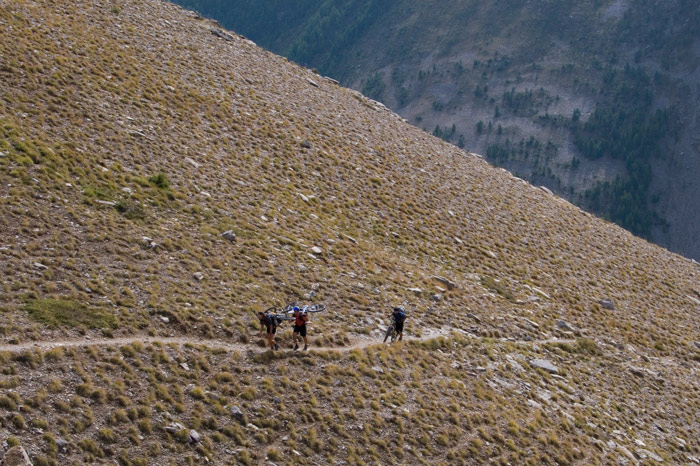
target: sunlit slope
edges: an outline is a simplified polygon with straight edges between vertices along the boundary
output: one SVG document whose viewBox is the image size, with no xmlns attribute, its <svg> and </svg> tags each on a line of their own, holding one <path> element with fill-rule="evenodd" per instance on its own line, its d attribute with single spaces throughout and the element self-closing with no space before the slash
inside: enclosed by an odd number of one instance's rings
<svg viewBox="0 0 700 466">
<path fill-rule="evenodd" d="M 298 358 L 220 360 L 220 354 L 197 350 L 137 346 L 133 350 L 72 350 L 51 356 L 1 354 L 8 386 L 20 399 L 1 403 L 0 437 L 15 436 L 25 444 L 36 435 L 12 420 L 18 415 L 36 419 L 48 404 L 45 430 L 73 437 L 72 460 L 104 458 L 130 447 L 127 429 L 140 418 L 152 419 L 153 428 L 137 427 L 144 438 L 138 454 L 148 457 L 151 443 L 181 445 L 155 455 L 150 464 L 191 454 L 231 463 L 245 450 L 254 464 L 272 444 L 285 462 L 340 458 L 353 435 L 332 434 L 333 398 L 359 396 L 343 386 L 366 386 L 367 399 L 350 408 L 358 419 L 373 420 L 384 393 L 412 382 L 405 395 L 382 401 L 397 407 L 422 397 L 420 385 L 442 387 L 431 367 L 445 376 L 445 398 L 428 398 L 418 412 L 455 402 L 469 423 L 456 422 L 440 449 L 419 446 L 397 459 L 388 447 L 372 446 L 371 437 L 404 434 L 430 442 L 439 419 L 389 422 L 352 451 L 358 462 L 439 460 L 462 461 L 556 458 L 554 439 L 534 442 L 519 430 L 548 409 L 527 404 L 533 394 L 496 388 L 495 370 L 529 384 L 558 384 L 526 363 L 537 356 L 552 359 L 566 376 L 564 409 L 572 416 L 602 415 L 619 406 L 619 414 L 604 432 L 628 428 L 671 462 L 684 461 L 697 449 L 697 399 L 675 402 L 697 390 L 699 275 L 697 265 L 652 245 L 411 126 L 375 102 L 271 54 L 240 37 L 173 5 L 154 1 L 19 1 L 0 3 L 0 219 L 0 256 L 3 278 L 0 331 L 5 342 L 126 335 L 183 335 L 249 342 L 255 311 L 296 300 L 324 302 L 330 310 L 313 319 L 312 345 L 341 346 L 366 337 L 376 338 L 391 305 L 402 303 L 409 309 L 408 337 L 439 329 L 458 331 L 458 339 L 412 346 Z M 271 418 L 263 406 L 275 394 L 287 396 L 289 362 L 298 385 L 306 361 L 317 379 L 306 390 L 321 399 L 311 412 L 297 413 L 304 430 L 315 424 L 318 438 L 303 440 L 304 456 L 296 456 L 278 436 L 291 435 L 286 424 L 259 422 L 252 428 L 223 433 L 232 403 Z M 571 421 L 564 434 L 569 460 L 587 462 L 619 451 L 604 442 L 597 448 L 585 423 Z M 95 415 L 90 426 L 62 425 L 56 400 L 84 399 Z M 184 451 L 178 436 L 164 430 L 167 414 L 204 433 L 210 444 Z M 663 391 L 630 396 L 639 391 L 627 364 L 657 373 L 667 366 Z M 658 403 L 666 414 L 649 413 L 649 422 L 661 422 L 666 434 L 645 433 L 632 412 Z M 17 406 L 63 376 L 55 395 L 39 396 L 28 415 L 17 414 Z M 536 422 L 530 430 L 559 431 L 559 415 Z M 132 380 L 132 401 L 118 383 L 113 393 L 111 378 Z M 118 403 L 137 414 L 112 419 L 109 414 Z M 471 439 L 494 444 L 499 448 L 457 448 Z M 512 354 L 520 354 L 523 374 L 505 366 Z M 337 424 L 350 433 L 353 416 L 344 410 Z M 122 358 L 143 358 L 139 370 L 123 368 Z M 38 444 L 34 457 L 54 458 L 57 453 Z M 236 447 L 218 447 L 216 434 L 236 441 Z M 78 447 L 78 439 L 92 439 L 102 446 L 101 455 L 87 443 Z M 685 438 L 689 446 L 671 451 L 676 437 Z M 310 400 L 298 386 L 290 400 Z M 102 425 L 124 435 L 97 434 Z M 191 390 L 207 386 L 218 398 Z M 563 346 L 550 343 L 555 336 L 571 340 Z M 520 426 L 507 435 L 507 417 Z M 489 414 L 480 413 L 483 400 L 489 400 Z M 279 340 L 287 347 L 291 337 L 284 331 Z M 187 359 L 197 374 L 179 367 Z M 76 374 L 71 360 L 87 369 Z M 156 411 L 140 415 L 140 404 Z M 399 369 L 375 371 L 375 364 Z M 477 396 L 458 400 L 478 387 Z M 75 416 L 86 408 L 75 401 Z M 221 235 L 232 229 L 235 242 Z M 633 446 L 631 435 L 619 444 Z M 223 388 L 234 380 L 239 389 Z"/>
</svg>

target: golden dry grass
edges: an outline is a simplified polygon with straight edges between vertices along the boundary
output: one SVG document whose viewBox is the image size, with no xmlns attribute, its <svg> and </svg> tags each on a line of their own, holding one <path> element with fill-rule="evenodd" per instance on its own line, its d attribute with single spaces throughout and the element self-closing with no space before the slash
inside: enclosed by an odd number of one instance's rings
<svg viewBox="0 0 700 466">
<path fill-rule="evenodd" d="M 195 348 L 143 347 L 74 349 L 1 354 L 0 436 L 29 445 L 37 465 L 117 460 L 124 464 L 182 464 L 206 456 L 216 463 L 312 462 L 461 464 L 485 462 L 590 464 L 647 450 L 674 464 L 698 455 L 697 380 L 698 265 L 647 243 L 416 129 L 371 101 L 262 50 L 237 35 L 229 42 L 211 33 L 218 26 L 167 3 L 152 0 L 0 1 L 0 265 L 0 335 L 6 342 L 126 335 L 185 335 L 248 342 L 257 309 L 312 298 L 330 307 L 312 320 L 311 344 L 342 345 L 368 334 L 375 339 L 391 304 L 404 303 L 409 310 L 408 333 L 417 334 L 443 326 L 456 330 L 456 337 L 424 343 L 338 353 L 235 356 Z M 115 324 L 93 325 L 93 320 L 37 320 L 29 310 L 38 303 L 45 312 L 57 301 L 111 315 Z M 548 358 L 561 369 L 558 377 L 529 367 L 529 359 Z M 171 420 L 203 434 L 200 444 L 185 444 L 189 431 L 164 432 Z M 236 424 L 228 411 L 233 403 L 242 406 L 248 421 Z M 570 338 L 574 343 L 526 343 L 556 336 Z M 566 335 L 555 326 L 562 318 L 576 329 Z M 458 287 L 449 291 L 435 276 L 449 277 Z M 70 439 L 69 452 L 55 447 L 57 437 Z M 234 244 L 219 235 L 229 229 L 238 235 Z M 608 311 L 598 301 L 609 298 L 616 308 Z M 292 340 L 287 329 L 279 338 L 286 347 Z"/>
</svg>

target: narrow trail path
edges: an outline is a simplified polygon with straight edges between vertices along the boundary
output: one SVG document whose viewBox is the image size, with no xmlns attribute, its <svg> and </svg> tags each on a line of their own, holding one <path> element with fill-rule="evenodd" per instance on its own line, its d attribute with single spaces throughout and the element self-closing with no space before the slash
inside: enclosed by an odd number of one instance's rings
<svg viewBox="0 0 700 466">
<path fill-rule="evenodd" d="M 149 344 L 157 342 L 166 345 L 191 345 L 200 346 L 232 352 L 238 351 L 245 352 L 252 350 L 268 351 L 255 343 L 234 343 L 219 339 L 206 339 L 189 336 L 165 337 L 137 335 L 133 336 L 112 338 L 97 338 L 33 341 L 16 344 L 0 344 L 0 352 L 17 353 L 33 349 L 47 350 L 58 347 L 121 346 L 136 343 Z M 325 351 L 348 352 L 355 349 L 359 349 L 382 344 L 382 340 L 375 338 L 362 338 L 356 340 L 349 345 L 337 347 L 322 347 L 313 346 L 308 349 L 311 351 Z M 404 342 L 418 342 L 432 340 L 443 336 L 447 336 L 451 333 L 449 329 L 428 329 L 419 337 L 405 337 Z M 505 341 L 521 344 L 543 344 L 557 342 L 572 342 L 576 340 L 556 339 L 546 339 L 548 340 L 517 341 L 507 340 Z M 287 348 L 283 348 L 279 351 L 289 350 Z"/>
</svg>

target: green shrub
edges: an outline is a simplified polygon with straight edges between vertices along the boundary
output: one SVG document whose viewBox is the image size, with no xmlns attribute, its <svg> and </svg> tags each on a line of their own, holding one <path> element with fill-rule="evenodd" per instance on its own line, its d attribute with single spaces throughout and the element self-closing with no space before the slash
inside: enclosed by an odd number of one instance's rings
<svg viewBox="0 0 700 466">
<path fill-rule="evenodd" d="M 163 189 L 167 189 L 170 185 L 170 183 L 167 177 L 164 173 L 161 172 L 156 175 L 152 176 L 148 178 L 148 181 L 153 184 L 159 188 Z"/>
</svg>

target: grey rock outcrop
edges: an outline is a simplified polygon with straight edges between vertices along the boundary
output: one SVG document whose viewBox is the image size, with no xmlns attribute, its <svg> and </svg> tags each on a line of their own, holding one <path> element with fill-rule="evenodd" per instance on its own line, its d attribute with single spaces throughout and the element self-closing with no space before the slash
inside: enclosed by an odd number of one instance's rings
<svg viewBox="0 0 700 466">
<path fill-rule="evenodd" d="M 612 300 L 608 299 L 602 299 L 604 300 L 600 300 L 599 303 L 604 309 L 611 310 L 615 310 L 615 306 Z"/>
<path fill-rule="evenodd" d="M 457 284 L 453 282 L 449 279 L 445 277 L 439 276 L 433 276 L 432 278 L 437 281 L 443 284 L 447 287 L 448 290 L 452 290 L 456 288 L 457 288 Z"/>
<path fill-rule="evenodd" d="M 227 240 L 231 242 L 235 242 L 236 241 L 236 237 L 235 233 L 231 230 L 230 230 L 223 232 L 220 236 Z"/>
<path fill-rule="evenodd" d="M 552 374 L 558 374 L 558 368 L 548 360 L 542 359 L 535 359 L 530 362 L 531 366 L 537 368 L 542 369 Z"/>
</svg>

